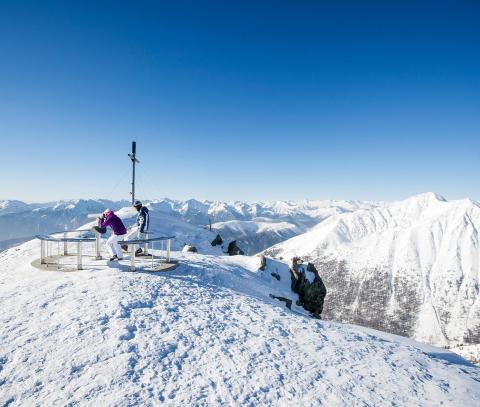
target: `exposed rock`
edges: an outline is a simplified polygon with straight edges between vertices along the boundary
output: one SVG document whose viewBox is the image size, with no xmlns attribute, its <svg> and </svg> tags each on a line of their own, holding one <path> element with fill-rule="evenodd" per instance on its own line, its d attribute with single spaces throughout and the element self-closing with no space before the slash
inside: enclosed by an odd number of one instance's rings
<svg viewBox="0 0 480 407">
<path fill-rule="evenodd" d="M 273 272 L 272 271 L 271 276 L 275 278 L 279 281 L 281 280 L 281 276 L 277 273 Z"/>
<path fill-rule="evenodd" d="M 313 264 L 308 263 L 306 268 L 301 264 L 301 260 L 297 258 L 292 258 L 292 265 L 290 270 L 291 274 L 291 290 L 299 295 L 298 305 L 311 312 L 313 316 L 319 318 L 323 310 L 324 301 L 327 291 L 325 286 L 317 270 Z M 306 271 L 310 272 L 314 274 L 314 278 L 313 282 L 309 281 L 306 275 Z"/>
<path fill-rule="evenodd" d="M 217 236 L 215 238 L 211 243 L 212 246 L 222 245 L 223 243 L 223 241 L 220 235 L 221 234 L 217 234 Z"/>
<path fill-rule="evenodd" d="M 292 300 L 284 297 L 276 296 L 272 294 L 269 295 L 269 296 L 274 299 L 276 299 L 286 303 L 286 307 L 291 310 Z"/>
<path fill-rule="evenodd" d="M 187 245 L 187 244 L 183 247 L 182 252 L 188 252 L 197 253 L 198 251 L 196 247 L 192 245 Z"/>
<path fill-rule="evenodd" d="M 236 241 L 235 239 L 234 241 L 230 242 L 228 246 L 227 252 L 230 256 L 239 255 L 244 255 L 244 252 L 237 246 Z"/>
<path fill-rule="evenodd" d="M 264 271 L 266 268 L 267 264 L 267 260 L 265 255 L 261 254 L 260 257 L 260 265 L 259 270 Z"/>
</svg>

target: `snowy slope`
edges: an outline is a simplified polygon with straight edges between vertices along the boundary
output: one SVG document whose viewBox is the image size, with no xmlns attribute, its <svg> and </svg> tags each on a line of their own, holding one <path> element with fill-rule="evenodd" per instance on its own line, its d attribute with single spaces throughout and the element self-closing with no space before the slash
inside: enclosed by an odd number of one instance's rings
<svg viewBox="0 0 480 407">
<path fill-rule="evenodd" d="M 357 327 L 315 320 L 305 316 L 294 304 L 292 312 L 268 295 L 272 292 L 280 296 L 288 287 L 288 265 L 271 261 L 268 270 L 258 272 L 258 259 L 254 257 L 220 257 L 192 254 L 187 257 L 175 253 L 181 264 L 172 272 L 157 274 L 128 272 L 125 263 L 111 269 L 101 262 L 82 271 L 68 273 L 35 270 L 29 263 L 38 256 L 38 242 L 33 241 L 0 253 L 0 405 L 89 405 L 93 406 L 170 405 L 174 406 L 267 405 L 298 406 L 329 405 L 423 405 L 472 406 L 480 403 L 480 370 L 448 351 L 421 345 L 410 340 Z M 273 269 L 283 277 L 280 282 L 269 275 Z"/>
<path fill-rule="evenodd" d="M 329 218 L 308 232 L 266 250 L 271 255 L 287 259 L 297 255 L 316 264 L 329 291 L 324 315 L 331 319 L 350 322 L 413 337 L 419 340 L 438 345 L 480 344 L 480 271 L 479 266 L 480 254 L 478 233 L 480 229 L 480 204 L 469 200 L 448 201 L 437 195 L 429 193 L 370 209 L 342 214 Z"/>
<path fill-rule="evenodd" d="M 241 249 L 247 254 L 252 255 L 269 247 L 297 235 L 301 234 L 303 230 L 291 223 L 283 221 L 277 221 L 266 218 L 255 218 L 252 220 L 246 221 L 236 220 L 214 223 L 211 228 L 220 234 L 223 240 L 230 241 L 236 240 Z"/>
<path fill-rule="evenodd" d="M 275 244 L 305 232 L 323 220 L 335 214 L 354 211 L 360 208 L 370 208 L 377 205 L 371 202 L 327 200 L 323 201 L 301 201 L 297 202 L 287 201 L 200 201 L 193 199 L 185 201 L 167 199 L 149 201 L 148 206 L 152 211 L 161 212 L 199 226 L 205 226 L 211 222 L 213 230 L 219 233 L 227 244 L 232 240 L 236 240 L 238 245 L 246 254 L 253 255 Z"/>
</svg>

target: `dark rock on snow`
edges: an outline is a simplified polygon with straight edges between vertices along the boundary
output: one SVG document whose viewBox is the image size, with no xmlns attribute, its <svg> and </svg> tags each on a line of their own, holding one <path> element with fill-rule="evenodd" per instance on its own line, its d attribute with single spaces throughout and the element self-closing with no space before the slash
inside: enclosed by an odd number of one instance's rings
<svg viewBox="0 0 480 407">
<path fill-rule="evenodd" d="M 311 312 L 313 316 L 319 318 L 323 310 L 324 301 L 327 291 L 325 286 L 316 268 L 312 263 L 308 263 L 306 269 L 299 259 L 294 258 L 290 269 L 291 275 L 291 290 L 299 295 L 298 305 Z M 306 271 L 310 272 L 314 274 L 314 281 L 310 282 L 306 276 Z"/>
<path fill-rule="evenodd" d="M 292 300 L 284 297 L 276 296 L 272 294 L 270 294 L 270 297 L 286 303 L 286 307 L 291 310 Z"/>
<path fill-rule="evenodd" d="M 271 276 L 275 278 L 279 281 L 281 280 L 281 276 L 277 273 L 273 272 L 271 272 Z"/>
<path fill-rule="evenodd" d="M 231 242 L 230 242 L 228 246 L 227 252 L 230 256 L 237 255 L 244 255 L 244 253 L 237 245 L 235 240 Z"/>
<path fill-rule="evenodd" d="M 264 271 L 266 268 L 267 264 L 267 260 L 265 255 L 261 254 L 260 257 L 260 265 L 259 270 Z"/>
<path fill-rule="evenodd" d="M 217 236 L 215 238 L 211 243 L 212 246 L 222 245 L 223 243 L 223 241 L 220 235 L 221 234 L 217 234 Z"/>
<path fill-rule="evenodd" d="M 184 252 L 188 252 L 197 253 L 198 251 L 196 247 L 191 245 L 185 245 L 182 251 Z"/>
</svg>

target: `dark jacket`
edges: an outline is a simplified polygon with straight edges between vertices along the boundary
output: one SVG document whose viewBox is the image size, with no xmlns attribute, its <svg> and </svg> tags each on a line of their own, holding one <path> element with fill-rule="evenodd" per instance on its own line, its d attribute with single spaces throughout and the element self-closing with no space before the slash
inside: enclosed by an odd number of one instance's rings
<svg viewBox="0 0 480 407">
<path fill-rule="evenodd" d="M 146 233 L 148 232 L 149 222 L 149 209 L 144 206 L 142 206 L 139 211 L 136 222 L 139 227 L 139 231 L 142 233 Z"/>
</svg>

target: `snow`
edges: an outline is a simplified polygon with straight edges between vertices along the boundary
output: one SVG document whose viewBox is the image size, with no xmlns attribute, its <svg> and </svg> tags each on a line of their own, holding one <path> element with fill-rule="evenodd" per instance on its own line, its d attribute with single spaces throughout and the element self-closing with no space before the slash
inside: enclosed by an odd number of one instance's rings
<svg viewBox="0 0 480 407">
<path fill-rule="evenodd" d="M 354 301 L 348 311 L 342 315 L 332 315 L 334 319 L 364 324 L 404 334 L 425 342 L 443 346 L 456 346 L 462 344 L 479 343 L 480 339 L 480 256 L 478 235 L 480 228 L 480 204 L 469 199 L 450 201 L 434 193 L 426 193 L 403 200 L 330 217 L 304 234 L 294 237 L 265 251 L 279 258 L 290 259 L 296 255 L 317 263 L 322 278 L 328 275 L 326 283 L 332 294 L 338 294 L 338 303 L 333 304 L 331 296 L 329 304 L 337 309 L 346 298 L 342 293 L 349 285 Z M 362 287 L 368 287 L 370 293 L 361 298 Z M 332 267 L 343 270 L 346 274 L 333 271 Z M 377 313 L 370 311 L 374 307 Z"/>
<path fill-rule="evenodd" d="M 470 361 L 471 361 L 477 365 L 480 365 L 480 344 L 473 344 L 469 345 L 461 345 L 456 347 L 452 347 L 450 350 L 460 355 L 466 359 Z"/>
<path fill-rule="evenodd" d="M 231 241 L 236 240 L 240 248 L 247 254 L 255 254 L 277 243 L 300 234 L 304 231 L 297 226 L 291 223 L 283 221 L 278 221 L 268 218 L 255 218 L 252 220 L 245 221 L 239 220 L 233 220 L 224 222 L 220 222 L 212 224 L 212 229 L 220 234 L 224 241 Z"/>
<path fill-rule="evenodd" d="M 215 239 L 216 234 L 209 231 L 205 228 L 194 225 L 184 221 L 178 218 L 159 211 L 153 210 L 149 212 L 150 223 L 149 221 L 149 231 L 152 236 L 176 236 L 172 241 L 172 250 L 181 250 L 186 244 L 195 246 L 199 252 L 206 254 L 214 254 L 221 255 L 223 248 L 220 246 L 211 247 L 211 242 Z M 126 226 L 131 226 L 136 224 L 137 211 L 133 208 L 127 207 L 116 212 L 116 214 L 122 218 Z M 93 226 L 96 222 L 92 222 L 87 226 Z"/>
<path fill-rule="evenodd" d="M 39 243 L 32 241 L 0 253 L 0 405 L 173 405 L 177 406 L 218 405 L 426 405 L 470 406 L 480 403 L 480 370 L 453 353 L 369 329 L 312 319 L 294 304 L 291 311 L 269 295 L 290 296 L 287 264 L 271 260 L 264 272 L 258 270 L 259 258 L 244 256 L 223 257 L 210 255 L 173 253 L 180 263 L 176 270 L 165 273 L 128 272 L 127 261 L 110 267 L 103 261 L 77 272 L 40 271 L 30 265 L 38 257 Z M 280 282 L 270 275 L 274 271 L 281 276 Z"/>
<path fill-rule="evenodd" d="M 121 201 L 115 202 L 107 200 L 81 200 L 75 200 L 63 201 L 40 204 L 28 204 L 18 201 L 0 201 L 0 248 L 6 248 L 18 242 L 23 242 L 28 240 L 37 234 L 52 233 L 58 231 L 75 229 L 82 225 L 88 221 L 88 214 L 102 212 L 105 208 L 110 207 L 116 209 L 129 205 L 126 201 Z"/>
<path fill-rule="evenodd" d="M 26 211 L 30 209 L 29 205 L 21 201 L 15 200 L 0 200 L 0 216 L 3 215 L 12 213 L 16 213 Z"/>
<path fill-rule="evenodd" d="M 267 218 L 256 218 L 251 221 L 242 221 L 236 220 L 232 221 L 213 223 L 212 228 L 216 230 L 229 230 L 229 232 L 238 236 L 239 237 L 245 237 L 252 233 L 263 233 L 267 231 L 277 234 L 281 234 L 283 231 L 288 230 L 295 234 L 300 233 L 300 229 L 296 226 L 287 222 L 279 222 L 273 221 Z"/>
<path fill-rule="evenodd" d="M 258 233 L 250 227 L 251 234 L 241 242 L 248 252 L 256 253 L 270 246 L 307 230 L 322 220 L 334 214 L 371 206 L 374 204 L 351 201 L 312 201 L 290 202 L 278 201 L 274 202 L 200 201 L 193 199 L 182 201 L 165 198 L 163 199 L 144 202 L 152 213 L 162 213 L 202 228 L 210 222 L 215 223 L 231 221 L 248 221 L 255 222 L 257 218 L 262 223 L 268 222 L 289 223 L 295 226 L 279 236 L 274 229 L 266 230 L 260 227 Z M 55 202 L 28 204 L 18 201 L 0 201 L 0 248 L 7 248 L 16 243 L 26 241 L 40 233 L 49 233 L 66 229 L 75 229 L 87 222 L 89 214 L 103 212 L 106 208 L 119 209 L 130 205 L 127 201 L 113 201 L 101 199 L 79 199 Z"/>
</svg>

